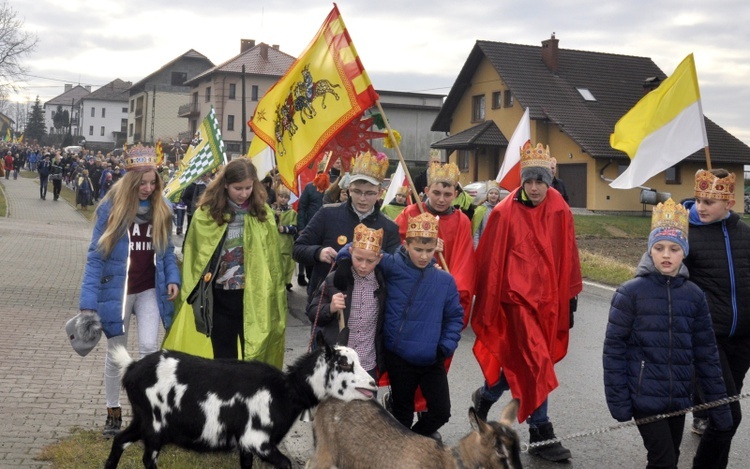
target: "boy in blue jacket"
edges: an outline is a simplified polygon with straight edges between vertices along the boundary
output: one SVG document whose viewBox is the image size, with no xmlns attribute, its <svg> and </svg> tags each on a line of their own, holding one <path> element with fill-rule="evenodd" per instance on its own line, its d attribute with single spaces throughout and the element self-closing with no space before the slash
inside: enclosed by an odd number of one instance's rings
<svg viewBox="0 0 750 469">
<path fill-rule="evenodd" d="M 436 432 L 450 419 L 450 399 L 445 360 L 453 355 L 460 339 L 463 326 L 463 311 L 455 281 L 449 273 L 436 268 L 434 255 L 438 248 L 438 219 L 428 212 L 408 219 L 405 242 L 394 255 L 385 252 L 378 268 L 382 271 L 387 287 L 383 333 L 385 356 L 385 365 L 390 380 L 393 416 L 402 424 L 416 433 L 437 438 Z M 419 387 L 429 409 L 413 427 L 414 401 Z M 349 257 L 349 249 L 341 249 L 339 259 Z"/>
<path fill-rule="evenodd" d="M 604 345 L 603 359 L 605 394 L 611 415 L 621 422 L 677 411 L 690 407 L 694 375 L 700 384 L 709 402 L 727 397 L 710 316 L 705 296 L 698 286 L 688 280 L 688 273 L 682 262 L 688 251 L 688 212 L 670 199 L 655 207 L 652 214 L 652 230 L 649 237 L 648 250 L 643 256 L 633 279 L 622 284 L 613 295 Z M 685 419 L 685 414 L 638 425 L 647 453 L 647 467 L 677 467 Z M 725 431 L 732 427 L 732 417 L 727 404 L 708 410 L 713 427 Z"/>
</svg>

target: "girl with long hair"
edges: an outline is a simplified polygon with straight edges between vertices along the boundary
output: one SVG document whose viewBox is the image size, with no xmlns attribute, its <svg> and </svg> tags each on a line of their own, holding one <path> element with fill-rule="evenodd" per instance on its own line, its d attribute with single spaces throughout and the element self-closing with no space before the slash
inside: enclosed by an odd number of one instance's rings
<svg viewBox="0 0 750 469">
<path fill-rule="evenodd" d="M 256 167 L 246 158 L 238 158 L 227 164 L 208 185 L 200 200 L 183 245 L 183 281 L 175 323 L 165 339 L 164 348 L 183 351 L 205 357 L 260 360 L 281 368 L 283 363 L 287 306 L 284 274 L 282 268 L 279 234 L 273 211 L 266 203 L 266 192 L 258 178 Z M 208 282 L 212 297 L 211 319 L 198 333 L 193 308 L 187 301 L 202 281 L 204 288 Z"/>
<path fill-rule="evenodd" d="M 141 357 L 159 350 L 158 336 L 160 320 L 166 330 L 170 327 L 174 310 L 172 302 L 177 296 L 181 281 L 170 236 L 172 219 L 170 207 L 162 195 L 162 183 L 156 171 L 156 156 L 153 148 L 138 145 L 130 149 L 126 158 L 127 172 L 111 189 L 97 207 L 96 221 L 86 263 L 80 297 L 80 311 L 95 312 L 100 317 L 103 331 L 107 339 L 107 354 L 105 362 L 105 389 L 107 404 L 107 418 L 103 432 L 104 437 L 113 437 L 121 428 L 120 387 L 119 370 L 112 360 L 112 352 L 116 346 L 126 346 L 131 316 L 137 316 L 138 350 Z"/>
</svg>

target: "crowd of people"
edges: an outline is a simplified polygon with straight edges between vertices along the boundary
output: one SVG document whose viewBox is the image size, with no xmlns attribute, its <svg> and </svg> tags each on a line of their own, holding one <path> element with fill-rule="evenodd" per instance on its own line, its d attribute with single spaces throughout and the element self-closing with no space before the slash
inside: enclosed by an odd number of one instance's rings
<svg viewBox="0 0 750 469">
<path fill-rule="evenodd" d="M 338 167 L 328 173 L 322 165 L 295 203 L 274 172 L 261 179 L 250 160 L 238 158 L 192 185 L 173 206 L 162 195 L 164 170 L 157 167 L 154 149 L 137 145 L 117 160 L 87 154 L 65 160 L 56 149 L 43 149 L 33 163 L 41 178 L 60 173 L 62 182 L 75 178 L 82 202 L 100 201 L 81 291 L 80 311 L 100 316 L 109 347 L 104 371 L 107 414 L 104 435 L 116 435 L 122 422 L 117 381 L 109 356 L 112 347 L 127 342 L 130 316 L 136 315 L 140 355 L 159 349 L 156 338 L 160 322 L 167 333 L 162 347 L 210 358 L 260 360 L 277 367 L 283 366 L 287 300 L 294 277 L 306 290 L 311 333 L 321 331 L 329 342 L 342 342 L 358 351 L 363 367 L 388 390 L 381 396 L 383 404 L 406 429 L 440 440 L 440 428 L 452 418 L 448 374 L 463 329 L 470 324 L 477 336 L 472 349 L 485 379 L 470 396 L 478 415 L 486 420 L 490 408 L 506 390 L 520 401 L 518 419 L 528 424 L 530 443 L 554 442 L 531 447 L 531 455 L 561 463 L 573 456 L 556 438 L 550 415 L 550 398 L 558 383 L 555 367 L 567 354 L 582 281 L 573 217 L 563 182 L 556 178 L 549 147 L 527 144 L 520 152 L 521 184 L 501 200 L 498 186 L 490 181 L 485 199 L 476 204 L 461 190 L 458 166 L 435 159 L 415 181 L 421 181 L 419 201 L 404 187 L 394 201 L 383 206 L 388 158 L 381 153 L 358 155 L 346 174 Z M 614 295 L 603 350 L 605 397 L 613 418 L 623 422 L 688 408 L 700 395 L 710 402 L 740 392 L 750 361 L 750 230 L 733 211 L 735 175 L 716 169 L 696 174 L 695 198 L 678 205 L 671 201 L 655 207 L 651 234 L 635 278 L 619 287 Z M 730 443 L 742 417 L 739 402 L 713 408 L 692 465 L 696 468 L 727 467 Z M 648 467 L 676 467 L 685 415 L 638 424 L 647 452 Z M 171 237 L 173 224 L 184 237 L 182 268 L 178 269 Z M 102 194 L 100 183 L 108 170 L 114 183 Z"/>
</svg>

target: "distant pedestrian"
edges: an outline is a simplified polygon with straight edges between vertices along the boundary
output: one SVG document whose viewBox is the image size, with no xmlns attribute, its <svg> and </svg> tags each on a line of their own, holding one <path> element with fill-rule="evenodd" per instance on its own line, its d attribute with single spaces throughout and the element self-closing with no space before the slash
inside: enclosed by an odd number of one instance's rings
<svg viewBox="0 0 750 469">
<path fill-rule="evenodd" d="M 93 187 L 92 182 L 89 176 L 89 171 L 84 169 L 78 177 L 76 184 L 76 204 L 81 206 L 81 210 L 87 210 L 88 206 L 93 205 Z"/>
<path fill-rule="evenodd" d="M 50 154 L 45 152 L 43 159 L 38 163 L 37 168 L 39 174 L 40 182 L 40 198 L 45 201 L 48 187 L 48 179 L 51 171 L 51 167 Z"/>
<path fill-rule="evenodd" d="M 60 196 L 62 186 L 63 172 L 63 168 L 60 155 L 57 153 L 52 161 L 49 179 L 51 179 L 53 184 L 53 201 L 57 201 Z"/>
<path fill-rule="evenodd" d="M 14 160 L 11 149 L 7 151 L 3 159 L 4 163 L 5 175 L 5 180 L 9 180 L 12 171 L 14 167 Z"/>
</svg>

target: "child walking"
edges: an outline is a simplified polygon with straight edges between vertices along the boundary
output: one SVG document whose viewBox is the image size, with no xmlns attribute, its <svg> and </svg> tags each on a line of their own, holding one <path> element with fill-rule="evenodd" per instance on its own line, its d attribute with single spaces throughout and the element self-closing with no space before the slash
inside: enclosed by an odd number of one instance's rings
<svg viewBox="0 0 750 469">
<path fill-rule="evenodd" d="M 276 200 L 272 206 L 280 235 L 280 247 L 283 276 L 287 291 L 291 291 L 292 287 L 291 281 L 295 270 L 295 263 L 292 257 L 293 246 L 297 233 L 297 213 L 289 203 L 291 194 L 288 188 L 280 184 L 276 190 Z"/>
<path fill-rule="evenodd" d="M 688 252 L 688 214 L 684 207 L 669 200 L 654 207 L 647 252 L 643 255 L 634 278 L 621 285 L 613 296 L 604 345 L 603 358 L 605 393 L 611 415 L 620 422 L 676 411 L 690 407 L 694 376 L 703 388 L 707 401 L 713 401 L 727 397 L 707 303 L 704 295 L 698 286 L 688 280 L 687 268 L 681 263 Z M 677 468 L 686 416 L 680 415 L 637 425 L 647 451 L 647 468 Z M 709 410 L 712 425 L 721 430 L 732 428 L 732 417 L 727 404 Z"/>
<path fill-rule="evenodd" d="M 115 346 L 127 346 L 131 315 L 137 316 L 138 353 L 141 357 L 159 350 L 158 335 L 160 322 L 169 330 L 174 310 L 171 300 L 177 296 L 181 281 L 170 238 L 172 215 L 168 204 L 162 196 L 162 183 L 156 172 L 156 154 L 154 148 L 137 145 L 129 149 L 126 157 L 127 173 L 108 193 L 96 209 L 96 221 L 86 263 L 80 295 L 80 311 L 98 313 L 107 339 L 107 352 L 104 378 L 107 414 L 103 435 L 109 439 L 119 432 L 122 421 L 120 401 L 120 371 L 111 358 Z"/>
</svg>

